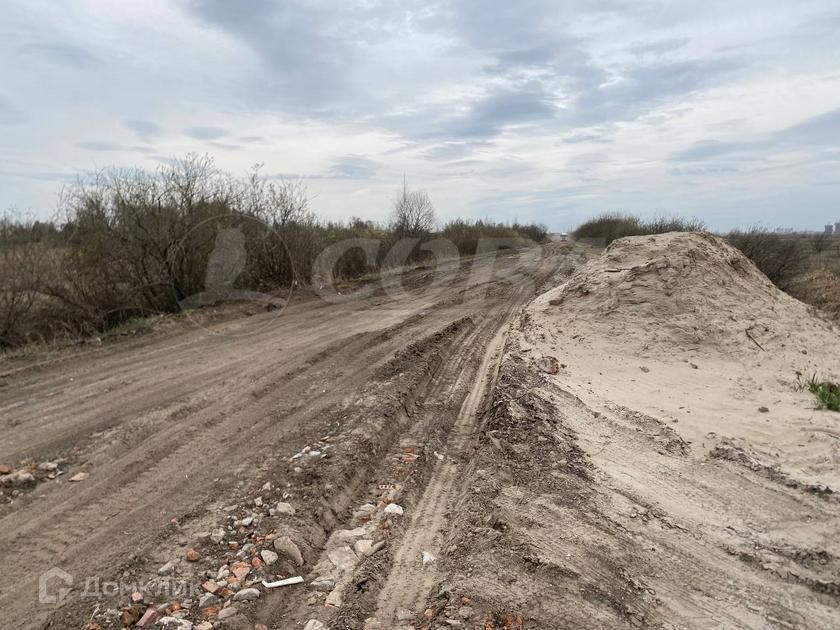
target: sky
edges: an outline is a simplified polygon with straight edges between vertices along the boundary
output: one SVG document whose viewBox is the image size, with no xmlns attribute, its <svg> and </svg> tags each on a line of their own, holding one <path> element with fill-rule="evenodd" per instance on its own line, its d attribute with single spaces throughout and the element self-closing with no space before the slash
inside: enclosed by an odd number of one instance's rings
<svg viewBox="0 0 840 630">
<path fill-rule="evenodd" d="M 232 2 L 225 0 L 4 0 L 0 5 L 0 206 L 47 218 L 56 212 L 60 191 L 85 171 L 115 165 L 153 169 L 187 153 L 210 154 L 221 169 L 240 175 L 259 162 L 265 176 L 304 179 L 314 208 L 323 218 L 387 218 L 392 200 L 405 175 L 410 186 L 428 190 L 440 219 L 458 217 L 541 222 L 563 231 L 602 211 L 700 217 L 717 230 L 756 224 L 814 229 L 840 219 L 840 8 L 838 0 L 593 0 L 584 3 L 559 0 L 259 0 Z"/>
</svg>

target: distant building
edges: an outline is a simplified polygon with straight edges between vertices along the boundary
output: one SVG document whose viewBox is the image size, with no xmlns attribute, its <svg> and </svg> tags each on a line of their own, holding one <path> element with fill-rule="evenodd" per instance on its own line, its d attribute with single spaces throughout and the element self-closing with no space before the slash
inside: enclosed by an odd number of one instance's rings
<svg viewBox="0 0 840 630">
<path fill-rule="evenodd" d="M 836 222 L 834 226 L 834 234 L 836 235 L 840 235 L 840 222 Z"/>
<path fill-rule="evenodd" d="M 835 227 L 830 224 L 826 224 L 828 225 L 825 225 L 825 234 L 828 235 L 832 235 L 834 232 L 834 228 Z"/>
</svg>

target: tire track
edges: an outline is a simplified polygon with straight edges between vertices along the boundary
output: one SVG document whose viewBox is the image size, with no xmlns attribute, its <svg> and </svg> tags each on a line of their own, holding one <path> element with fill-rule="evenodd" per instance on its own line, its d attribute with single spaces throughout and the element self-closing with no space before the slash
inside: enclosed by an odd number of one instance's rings
<svg viewBox="0 0 840 630">
<path fill-rule="evenodd" d="M 374 616 L 389 627 L 394 627 L 398 622 L 398 612 L 402 609 L 418 614 L 437 578 L 433 563 L 425 564 L 422 560 L 423 553 L 427 552 L 437 556 L 441 553 L 441 536 L 453 501 L 458 495 L 456 488 L 464 478 L 462 461 L 469 460 L 469 445 L 477 428 L 478 412 L 489 385 L 494 379 L 501 355 L 508 319 L 507 315 L 484 351 L 483 357 L 474 377 L 474 382 L 461 406 L 449 440 L 449 456 L 437 463 L 420 501 L 416 507 L 409 526 L 394 554 L 392 567 L 387 580 L 379 594 L 377 609 Z M 458 377 L 463 375 L 463 366 L 459 366 Z"/>
</svg>

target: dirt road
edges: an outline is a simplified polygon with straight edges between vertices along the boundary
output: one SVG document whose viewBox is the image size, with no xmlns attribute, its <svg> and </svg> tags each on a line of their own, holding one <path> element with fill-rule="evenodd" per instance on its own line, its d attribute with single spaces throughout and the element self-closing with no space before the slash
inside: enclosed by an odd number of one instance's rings
<svg viewBox="0 0 840 630">
<path fill-rule="evenodd" d="M 406 506 L 403 519 L 387 519 L 387 548 L 337 577 L 338 587 L 352 575 L 355 582 L 334 595 L 342 605 L 326 609 L 303 588 L 266 591 L 257 603 L 230 607 L 225 624 L 250 628 L 258 621 L 275 628 L 292 628 L 317 614 L 340 627 L 361 627 L 365 617 L 378 617 L 387 629 L 418 614 L 434 581 L 434 562 L 418 562 L 417 553 L 440 554 L 440 531 L 474 445 L 476 411 L 494 371 L 505 325 L 546 279 L 569 268 L 570 245 L 549 245 L 539 258 L 523 264 L 517 253 L 448 265 L 445 270 L 418 270 L 407 276 L 398 300 L 378 286 L 365 298 L 332 305 L 314 297 L 295 299 L 287 309 L 197 327 L 185 322 L 140 339 L 98 347 L 51 366 L 16 371 L 0 381 L 0 464 L 34 469 L 35 482 L 4 492 L 0 515 L 0 628 L 80 628 L 91 620 L 103 627 L 119 627 L 119 606 L 132 604 L 127 593 L 82 597 L 94 581 L 137 585 L 175 576 L 200 584 L 228 561 L 251 557 L 242 551 L 285 533 L 302 553 L 303 570 L 283 559 L 270 567 L 253 563 L 259 575 L 270 579 L 308 570 L 331 550 L 332 535 L 352 526 L 354 507 L 385 497 Z M 54 604 L 39 602 L 39 575 L 55 566 L 73 578 L 70 593 Z M 190 619 L 201 620 L 195 595 L 171 610 L 176 620 L 191 606 Z M 226 539 L 219 544 L 208 543 L 206 533 L 222 525 Z M 279 514 L 271 507 L 279 499 L 294 506 L 295 516 Z M 200 550 L 199 562 L 183 561 L 186 547 Z M 172 572 L 161 569 L 169 561 L 176 563 Z M 433 278 L 444 288 L 428 287 Z"/>
</svg>

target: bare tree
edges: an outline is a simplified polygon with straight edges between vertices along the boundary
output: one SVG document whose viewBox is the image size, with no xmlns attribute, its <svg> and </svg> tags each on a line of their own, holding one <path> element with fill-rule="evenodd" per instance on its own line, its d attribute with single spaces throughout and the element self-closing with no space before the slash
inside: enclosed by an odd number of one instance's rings
<svg viewBox="0 0 840 630">
<path fill-rule="evenodd" d="M 410 190 L 404 179 L 403 187 L 398 192 L 393 204 L 392 223 L 392 228 L 398 237 L 413 237 L 425 235 L 434 228 L 435 220 L 434 207 L 427 192 L 420 190 Z"/>
</svg>

